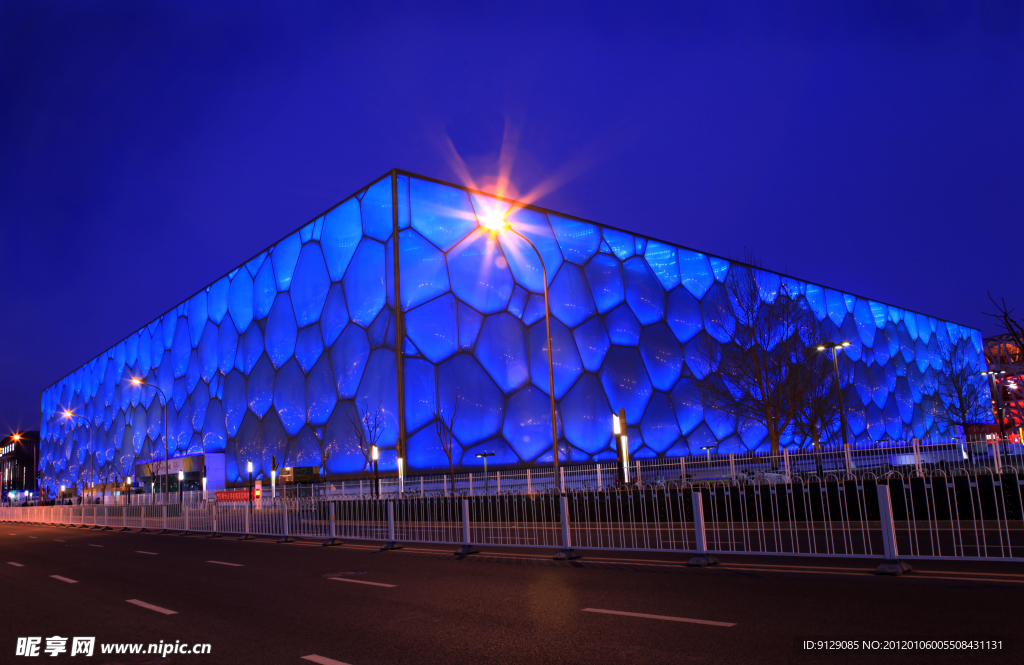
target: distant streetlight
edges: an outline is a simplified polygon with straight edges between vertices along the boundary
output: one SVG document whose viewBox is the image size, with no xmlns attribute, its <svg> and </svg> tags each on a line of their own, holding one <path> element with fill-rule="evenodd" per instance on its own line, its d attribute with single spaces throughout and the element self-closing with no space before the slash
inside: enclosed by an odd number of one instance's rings
<svg viewBox="0 0 1024 665">
<path fill-rule="evenodd" d="M 493 233 L 509 232 L 526 242 L 534 251 L 537 255 L 542 268 L 543 286 L 543 292 L 545 304 L 545 314 L 547 349 L 549 377 L 550 412 L 552 435 L 552 443 L 555 485 L 556 491 L 559 486 L 558 479 L 560 475 L 556 412 L 555 389 L 553 371 L 553 355 L 550 318 L 550 309 L 546 268 L 543 258 L 535 245 L 524 235 L 512 227 L 505 217 L 508 211 L 503 214 L 496 211 L 489 214 L 483 215 L 479 224 Z"/>
<path fill-rule="evenodd" d="M 835 376 L 836 380 L 835 389 L 839 402 L 842 436 L 844 451 L 849 451 L 849 446 L 847 438 L 847 428 L 845 414 L 845 406 L 842 394 L 840 388 L 840 377 L 837 356 L 837 352 L 851 345 L 850 341 L 842 341 L 840 342 L 823 342 L 816 347 L 819 352 L 827 349 L 831 350 L 833 359 Z"/>
<path fill-rule="evenodd" d="M 485 494 L 489 494 L 489 477 L 487 473 L 487 458 L 496 454 L 492 452 L 484 452 L 482 453 L 477 453 L 475 457 L 483 458 L 484 465 L 485 479 Z"/>
<path fill-rule="evenodd" d="M 83 420 L 88 424 L 90 437 L 89 442 L 90 470 L 90 485 L 94 474 L 93 432 L 93 424 L 91 419 L 80 415 L 75 414 L 69 409 L 65 409 L 62 414 L 65 420 L 75 418 Z"/>
<path fill-rule="evenodd" d="M 994 410 L 999 426 L 1001 440 L 1006 440 L 1006 435 L 1003 420 L 1003 412 L 1002 395 L 1000 383 L 1007 373 L 1005 370 L 989 370 L 981 372 L 981 374 L 988 377 L 992 393 Z"/>
<path fill-rule="evenodd" d="M 160 388 L 137 377 L 131 378 L 131 384 L 137 386 L 149 386 L 158 392 L 163 400 L 164 420 L 164 435 L 165 449 L 164 472 L 164 493 L 166 494 L 168 490 L 168 485 L 169 481 L 167 477 L 168 473 L 168 462 L 169 452 L 168 441 L 169 437 L 167 412 L 168 410 L 168 401 L 166 396 Z"/>
<path fill-rule="evenodd" d="M 701 449 L 707 451 L 707 455 L 709 463 L 710 463 L 711 459 L 711 451 L 716 447 L 714 446 L 709 445 L 707 446 L 701 446 Z"/>
<path fill-rule="evenodd" d="M 179 470 L 178 475 L 179 499 L 179 503 L 183 505 L 183 492 L 184 474 L 184 470 Z"/>
<path fill-rule="evenodd" d="M 373 445 L 371 449 L 372 464 L 373 468 L 375 493 L 378 499 L 380 496 L 380 487 L 378 471 L 378 463 L 379 453 L 377 445 Z"/>
</svg>

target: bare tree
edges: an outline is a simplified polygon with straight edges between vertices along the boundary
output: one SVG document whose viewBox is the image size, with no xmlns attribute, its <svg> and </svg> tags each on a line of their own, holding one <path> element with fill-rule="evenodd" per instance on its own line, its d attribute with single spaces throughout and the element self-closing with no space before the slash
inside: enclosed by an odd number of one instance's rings
<svg viewBox="0 0 1024 665">
<path fill-rule="evenodd" d="M 363 471 L 365 472 L 372 460 L 372 450 L 383 433 L 384 417 L 382 402 L 379 402 L 374 411 L 360 409 L 358 405 L 354 405 L 354 413 L 346 410 L 346 415 L 356 435 L 360 453 L 364 458 L 364 464 Z"/>
<path fill-rule="evenodd" d="M 937 351 L 941 362 L 941 368 L 935 371 L 936 389 L 931 402 L 931 410 L 937 422 L 946 428 L 959 427 L 966 439 L 968 426 L 990 421 L 993 414 L 986 376 L 982 376 L 977 352 L 970 339 L 940 340 Z M 969 460 L 973 464 L 972 446 L 967 445 Z"/>
<path fill-rule="evenodd" d="M 699 383 L 702 402 L 745 421 L 758 423 L 767 430 L 772 456 L 779 455 L 781 437 L 798 419 L 803 408 L 802 381 L 808 378 L 793 371 L 806 363 L 808 340 L 817 334 L 818 326 L 812 312 L 798 292 L 779 282 L 777 276 L 757 268 L 736 264 L 730 271 L 723 288 L 707 297 L 709 308 L 705 311 L 706 328 L 732 340 L 722 344 L 705 332 L 697 346 L 698 359 L 703 362 L 706 375 Z"/>
<path fill-rule="evenodd" d="M 840 375 L 837 391 L 837 379 L 830 351 L 818 351 L 817 346 L 823 340 L 812 338 L 799 363 L 793 363 L 789 380 L 791 398 L 801 403 L 792 423 L 793 431 L 804 440 L 809 442 L 815 452 L 819 451 L 824 443 L 832 443 L 841 436 L 841 410 L 851 408 L 855 397 L 849 393 L 850 380 Z"/>
<path fill-rule="evenodd" d="M 1024 353 L 1024 319 L 1018 321 L 1013 318 L 1013 309 L 1006 304 L 1005 298 L 1001 298 L 998 302 L 989 293 L 988 295 L 990 300 L 996 308 L 996 312 L 990 313 L 986 312 L 985 315 L 993 318 L 997 321 L 997 325 L 1004 330 L 1005 333 L 1016 347 L 1019 353 Z"/>
<path fill-rule="evenodd" d="M 454 423 L 457 417 L 459 407 L 458 388 L 456 391 L 454 405 L 450 413 L 445 413 L 444 409 L 439 406 L 436 415 L 435 427 L 443 450 L 446 455 L 449 462 L 453 485 L 454 490 L 454 475 L 453 452 L 455 439 L 453 433 Z"/>
</svg>

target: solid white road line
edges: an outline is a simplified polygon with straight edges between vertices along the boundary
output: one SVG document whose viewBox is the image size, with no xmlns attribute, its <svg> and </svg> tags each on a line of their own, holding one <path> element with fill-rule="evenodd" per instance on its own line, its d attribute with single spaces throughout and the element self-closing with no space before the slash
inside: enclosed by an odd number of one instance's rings
<svg viewBox="0 0 1024 665">
<path fill-rule="evenodd" d="M 317 655 L 308 655 L 300 658 L 320 665 L 347 665 L 346 663 Z"/>
<path fill-rule="evenodd" d="M 52 575 L 49 577 L 68 583 L 79 583 L 75 580 L 71 579 L 57 575 Z"/>
<path fill-rule="evenodd" d="M 156 555 L 159 553 L 155 553 L 146 551 L 136 551 L 136 553 L 146 554 L 149 555 Z"/>
<path fill-rule="evenodd" d="M 206 562 L 208 563 L 236 567 L 242 567 L 245 565 L 241 564 L 233 563 L 217 561 L 210 560 Z"/>
<path fill-rule="evenodd" d="M 105 547 L 97 544 L 87 543 L 88 546 L 95 547 L 101 547 L 99 548 Z"/>
<path fill-rule="evenodd" d="M 178 612 L 170 610 L 134 599 L 126 600 L 126 602 L 148 609 L 167 615 L 177 614 Z"/>
<path fill-rule="evenodd" d="M 19 563 L 13 562 L 7 562 L 8 564 L 16 567 L 24 567 L 24 565 Z"/>
<path fill-rule="evenodd" d="M 662 620 L 691 623 L 727 627 L 731 627 L 736 625 L 735 623 L 721 622 L 705 620 L 649 614 L 627 612 L 590 608 L 586 608 L 581 611 L 588 612 L 599 613 Z"/>
<path fill-rule="evenodd" d="M 333 577 L 332 580 L 346 582 L 354 583 L 377 586 L 386 587 L 394 587 L 397 585 L 391 584 L 386 584 L 367 581 L 345 578 Z"/>
</svg>

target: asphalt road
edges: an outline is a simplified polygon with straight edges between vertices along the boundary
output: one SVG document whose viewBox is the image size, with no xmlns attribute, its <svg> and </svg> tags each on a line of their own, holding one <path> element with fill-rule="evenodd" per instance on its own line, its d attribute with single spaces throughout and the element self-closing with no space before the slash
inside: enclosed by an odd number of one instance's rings
<svg viewBox="0 0 1024 665">
<path fill-rule="evenodd" d="M 380 552 L 372 544 L 355 542 L 328 548 L 314 542 L 281 544 L 268 540 L 245 541 L 0 524 L 0 596 L 3 610 L 0 663 L 62 662 L 109 663 L 343 663 L 354 665 L 417 663 L 643 663 L 1010 663 L 1024 660 L 1018 633 L 1024 580 L 1024 566 L 1013 563 L 913 562 L 916 572 L 900 578 L 874 576 L 867 560 L 724 556 L 720 566 L 702 569 L 684 567 L 685 556 L 583 551 L 579 562 L 554 562 L 549 551 L 497 547 L 469 557 L 453 557 L 451 549 L 409 545 L 400 551 Z M 1002 638 L 1003 651 L 806 652 L 794 649 L 798 638 Z M 53 637 L 96 636 L 95 656 L 16 657 L 17 637 Z M 210 655 L 102 655 L 100 643 L 159 643 L 210 643 Z M 344 572 L 348 582 L 324 576 Z M 301 660 L 314 655 L 328 660 Z"/>
</svg>

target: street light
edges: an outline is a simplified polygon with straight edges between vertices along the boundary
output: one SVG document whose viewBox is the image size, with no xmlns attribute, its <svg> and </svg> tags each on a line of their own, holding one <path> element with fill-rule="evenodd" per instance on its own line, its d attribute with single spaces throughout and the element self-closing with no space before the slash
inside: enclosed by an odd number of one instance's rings
<svg viewBox="0 0 1024 665">
<path fill-rule="evenodd" d="M 372 464 L 373 468 L 374 480 L 375 494 L 379 499 L 380 495 L 380 488 L 378 470 L 378 461 L 379 453 L 377 445 L 372 445 L 371 450 Z"/>
<path fill-rule="evenodd" d="M 485 481 L 485 494 L 489 494 L 489 477 L 487 474 L 487 458 L 496 454 L 492 452 L 476 453 L 476 457 L 483 458 L 484 463 Z"/>
<path fill-rule="evenodd" d="M 179 489 L 179 503 L 183 505 L 183 491 L 184 471 L 180 469 L 178 473 Z"/>
<path fill-rule="evenodd" d="M 846 348 L 852 344 L 848 341 L 843 341 L 839 342 L 823 342 L 816 347 L 819 352 L 827 349 L 831 349 L 833 359 L 835 376 L 836 378 L 835 388 L 839 401 L 842 436 L 844 450 L 847 456 L 848 465 L 849 467 L 849 446 L 847 438 L 847 428 L 845 414 L 845 407 L 840 388 L 840 377 L 837 356 L 837 351 Z"/>
<path fill-rule="evenodd" d="M 714 446 L 709 445 L 707 446 L 701 446 L 701 449 L 707 451 L 707 455 L 709 463 L 710 463 L 711 459 L 711 451 L 716 447 Z"/>
<path fill-rule="evenodd" d="M 165 449 L 164 472 L 164 492 L 166 496 L 168 489 L 168 461 L 169 453 L 168 440 L 169 436 L 168 425 L 168 401 L 166 396 L 160 388 L 137 377 L 131 378 L 131 384 L 137 386 L 149 386 L 158 392 L 163 400 L 164 420 L 164 435 Z"/>
<path fill-rule="evenodd" d="M 988 376 L 993 397 L 994 412 L 999 426 L 1000 436 L 1001 441 L 1006 441 L 1006 435 L 1003 420 L 1003 415 L 1004 409 L 1001 388 L 999 382 L 1002 377 L 1008 373 L 1004 370 L 988 370 L 980 373 L 984 376 Z"/>
<path fill-rule="evenodd" d="M 91 419 L 80 415 L 74 414 L 71 410 L 66 408 L 62 414 L 65 419 L 77 418 L 86 421 L 89 427 L 90 443 L 89 442 L 90 460 L 90 483 L 94 473 L 94 463 L 93 442 L 93 424 Z"/>
<path fill-rule="evenodd" d="M 616 441 L 616 452 L 619 463 L 618 476 L 619 484 L 624 485 L 629 482 L 629 453 L 627 429 L 627 424 L 624 408 L 620 408 L 619 414 L 612 414 L 613 422 L 613 434 Z"/>
<path fill-rule="evenodd" d="M 545 306 L 545 315 L 549 380 L 550 408 L 555 486 L 559 488 L 560 467 L 558 458 L 556 408 L 554 379 L 553 372 L 553 355 L 550 320 L 550 309 L 546 268 L 543 258 L 535 245 L 524 235 L 512 227 L 505 217 L 509 213 L 500 214 L 496 211 L 489 214 L 483 215 L 479 224 L 493 233 L 510 232 L 524 241 L 532 248 L 537 255 L 541 265 L 543 281 L 543 291 Z"/>
</svg>

